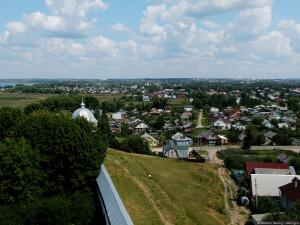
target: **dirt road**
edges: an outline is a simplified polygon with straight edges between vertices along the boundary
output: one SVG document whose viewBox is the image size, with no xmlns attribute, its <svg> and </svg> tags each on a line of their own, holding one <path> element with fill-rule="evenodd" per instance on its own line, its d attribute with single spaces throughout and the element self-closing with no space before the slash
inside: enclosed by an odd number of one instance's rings
<svg viewBox="0 0 300 225">
<path fill-rule="evenodd" d="M 203 115 L 203 111 L 202 109 L 199 113 L 198 118 L 197 128 L 204 128 L 204 126 L 202 124 Z"/>
</svg>

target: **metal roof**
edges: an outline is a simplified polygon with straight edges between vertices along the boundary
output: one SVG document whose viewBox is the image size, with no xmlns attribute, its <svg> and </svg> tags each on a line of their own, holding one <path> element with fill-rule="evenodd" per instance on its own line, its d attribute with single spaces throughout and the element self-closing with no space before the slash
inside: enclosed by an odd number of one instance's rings
<svg viewBox="0 0 300 225">
<path fill-rule="evenodd" d="M 104 165 L 101 166 L 100 174 L 97 178 L 97 182 L 99 190 L 101 194 L 102 200 L 103 200 L 107 216 L 111 225 L 133 225 L 133 223 L 120 197 L 107 171 Z"/>
<path fill-rule="evenodd" d="M 189 150 L 188 146 L 184 145 L 177 145 L 175 141 L 173 140 L 168 140 L 166 144 L 164 145 L 163 150 L 163 155 L 167 155 L 165 154 L 171 149 L 175 150 L 177 154 L 179 159 L 188 158 L 189 156 Z"/>
<path fill-rule="evenodd" d="M 97 120 L 94 116 L 93 112 L 87 108 L 86 108 L 84 103 L 83 102 L 80 104 L 81 108 L 79 108 L 73 112 L 72 117 L 74 119 L 79 118 L 77 117 L 82 117 L 86 119 L 87 121 L 92 123 L 97 124 L 98 121 Z"/>
<path fill-rule="evenodd" d="M 254 170 L 256 175 L 257 174 L 270 174 L 285 175 L 293 175 L 291 174 L 290 174 L 290 170 L 288 169 L 277 169 L 261 168 L 255 168 Z"/>
<path fill-rule="evenodd" d="M 285 185 L 289 183 L 296 177 L 300 180 L 300 176 L 290 175 L 284 175 L 264 174 L 251 174 L 251 184 L 252 192 L 253 196 L 271 196 L 275 197 L 280 195 L 280 192 L 279 187 Z"/>
</svg>

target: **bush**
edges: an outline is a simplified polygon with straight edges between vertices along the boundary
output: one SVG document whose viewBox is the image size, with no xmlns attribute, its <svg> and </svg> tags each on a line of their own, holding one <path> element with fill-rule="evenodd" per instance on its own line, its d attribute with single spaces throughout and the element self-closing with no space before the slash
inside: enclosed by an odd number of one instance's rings
<svg viewBox="0 0 300 225">
<path fill-rule="evenodd" d="M 258 213 L 272 213 L 279 212 L 279 205 L 276 199 L 271 197 L 258 197 L 258 208 L 256 209 Z"/>
<path fill-rule="evenodd" d="M 245 159 L 240 157 L 236 155 L 235 157 L 234 155 L 232 156 L 226 157 L 224 161 L 225 166 L 229 169 L 243 170 L 245 168 L 245 164 L 246 160 Z"/>
<path fill-rule="evenodd" d="M 143 154 L 152 154 L 152 153 L 147 142 L 142 138 L 139 136 L 130 136 L 122 141 L 121 146 L 121 150 L 128 152 L 138 153 Z"/>
</svg>

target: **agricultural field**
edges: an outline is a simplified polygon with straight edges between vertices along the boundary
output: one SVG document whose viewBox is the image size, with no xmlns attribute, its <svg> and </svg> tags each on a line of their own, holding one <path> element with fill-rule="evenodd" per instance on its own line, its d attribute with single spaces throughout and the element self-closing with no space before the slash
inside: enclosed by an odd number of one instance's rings
<svg viewBox="0 0 300 225">
<path fill-rule="evenodd" d="M 18 93 L 1 93 L 0 91 L 0 107 L 9 107 L 24 108 L 28 105 L 32 103 L 37 102 L 41 100 L 43 100 L 51 96 L 56 96 L 53 94 L 36 94 Z"/>
<path fill-rule="evenodd" d="M 28 105 L 32 103 L 34 103 L 52 96 L 58 96 L 54 94 L 48 94 L 28 93 L 5 93 L 7 92 L 1 93 L 0 91 L 0 107 L 14 107 L 23 109 L 24 108 Z M 111 101 L 120 99 L 123 95 L 92 95 L 99 100 L 99 102 L 107 101 Z"/>
<path fill-rule="evenodd" d="M 109 150 L 104 164 L 105 164 L 120 195 L 134 223 L 143 225 L 176 224 L 180 225 L 189 224 L 201 224 L 205 225 L 228 224 L 230 221 L 225 209 L 223 185 L 218 176 L 217 164 L 199 164 L 173 160 L 150 156 L 130 154 L 113 150 Z"/>
</svg>

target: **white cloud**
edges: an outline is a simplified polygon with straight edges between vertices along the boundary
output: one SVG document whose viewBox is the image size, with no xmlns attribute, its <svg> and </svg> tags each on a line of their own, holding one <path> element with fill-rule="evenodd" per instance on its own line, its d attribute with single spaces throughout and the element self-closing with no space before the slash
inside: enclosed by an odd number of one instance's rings
<svg viewBox="0 0 300 225">
<path fill-rule="evenodd" d="M 248 38 L 259 35 L 267 31 L 271 24 L 272 20 L 272 11 L 271 7 L 268 6 L 266 7 L 249 9 L 241 11 L 236 19 L 234 26 L 234 31 L 237 37 Z"/>
<path fill-rule="evenodd" d="M 24 21 L 34 28 L 41 28 L 45 30 L 45 31 L 49 31 L 54 32 L 63 31 L 67 29 L 66 22 L 64 18 L 56 16 L 47 16 L 40 12 L 36 12 L 24 17 Z"/>
<path fill-rule="evenodd" d="M 117 24 L 113 24 L 111 28 L 113 30 L 119 32 L 127 32 L 131 30 L 123 24 L 121 23 L 115 23 Z"/>
<path fill-rule="evenodd" d="M 253 8 L 258 8 L 262 7 L 269 6 L 272 4 L 272 0 L 253 0 L 249 1 L 241 0 L 198 0 L 196 1 L 190 1 L 192 2 L 188 12 L 192 15 L 197 16 L 203 16 L 216 14 L 221 13 L 238 10 Z"/>
<path fill-rule="evenodd" d="M 59 15 L 63 15 L 73 17 L 85 17 L 90 11 L 95 10 L 105 10 L 109 7 L 106 3 L 101 0 L 45 0 L 45 2 L 49 9 L 55 14 Z"/>
<path fill-rule="evenodd" d="M 6 26 L 9 31 L 18 33 L 22 33 L 26 31 L 26 27 L 23 23 L 19 22 L 11 21 L 13 22 L 8 22 Z"/>
<path fill-rule="evenodd" d="M 99 53 L 101 55 L 111 56 L 114 57 L 118 55 L 117 45 L 116 42 L 102 36 L 96 36 L 98 37 L 94 37 L 89 40 L 88 47 L 89 47 L 91 52 Z"/>
</svg>

